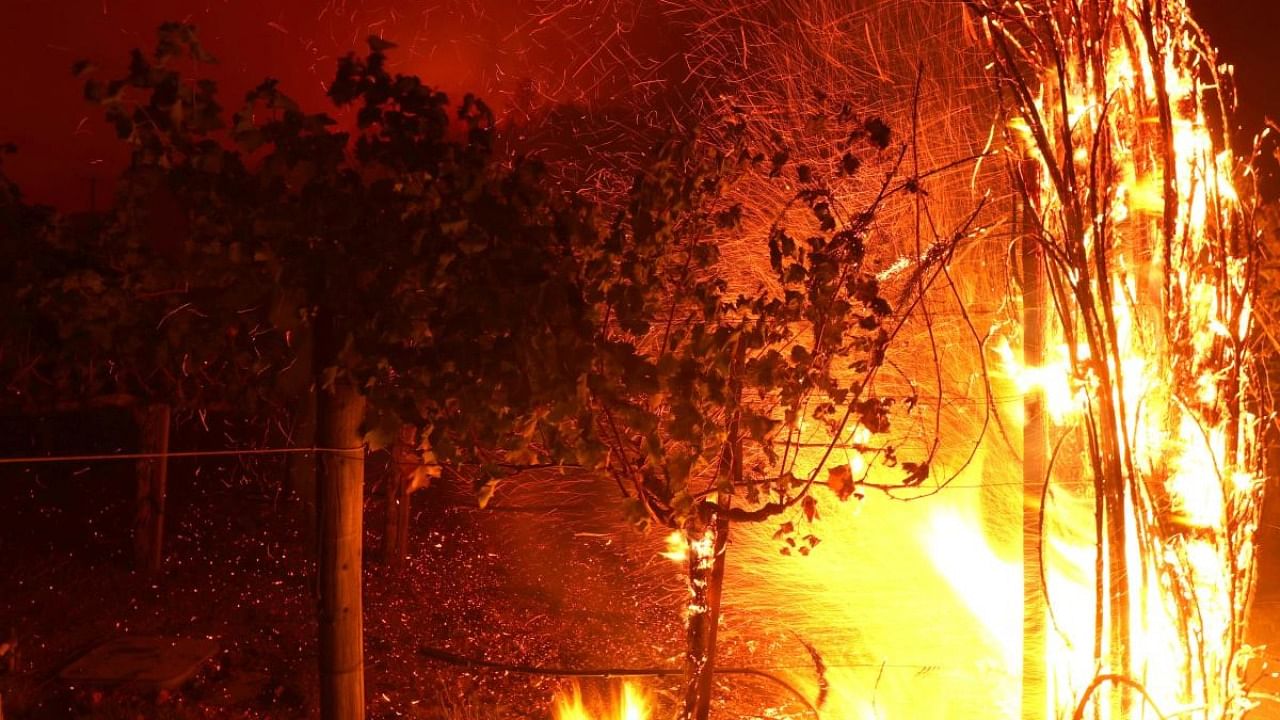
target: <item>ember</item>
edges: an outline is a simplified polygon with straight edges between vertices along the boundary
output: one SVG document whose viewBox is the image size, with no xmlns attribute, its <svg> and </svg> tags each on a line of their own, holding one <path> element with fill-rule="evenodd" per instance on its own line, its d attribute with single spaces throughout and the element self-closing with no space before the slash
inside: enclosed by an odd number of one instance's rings
<svg viewBox="0 0 1280 720">
<path fill-rule="evenodd" d="M 255 18 L 256 34 L 236 35 L 220 8 L 201 8 L 213 30 L 165 21 L 152 47 L 74 63 L 79 119 L 38 117 L 95 145 L 80 213 L 40 206 L 0 172 L 0 477 L 1 481 L 0 686 L 5 717 L 214 717 L 650 720 L 849 718 L 855 720 L 1242 720 L 1256 705 L 1245 626 L 1254 597 L 1271 398 L 1264 341 L 1280 290 L 1276 210 L 1262 210 L 1257 167 L 1236 153 L 1233 76 L 1183 0 L 687 0 L 458 0 L 421 8 L 406 0 L 361 9 L 336 1 Z M 201 649 L 153 698 L 111 673 L 68 672 L 152 637 Z M 237 48 L 249 36 L 300 47 L 305 73 Z M 125 12 L 104 4 L 92 37 L 141 37 Z M 5 172 L 57 165 L 52 155 L 15 165 L 0 135 Z"/>
<path fill-rule="evenodd" d="M 1031 392 L 1070 387 L 1070 411 L 1062 396 L 1049 398 L 1054 449 L 1043 515 L 1064 527 L 1097 526 L 1094 538 L 1061 539 L 1043 561 L 1049 711 L 1079 716 L 1091 707 L 1103 718 L 1202 713 L 1207 717 L 1237 717 L 1248 707 L 1243 677 L 1243 631 L 1253 583 L 1253 536 L 1258 526 L 1261 472 L 1259 403 L 1247 390 L 1253 381 L 1250 307 L 1256 231 L 1233 183 L 1246 179 L 1221 131 L 1229 125 L 1230 85 L 1183 3 L 1103 0 L 1068 13 L 1055 6 L 1013 2 L 973 3 L 993 48 L 995 74 L 1011 89 L 1013 152 L 1031 160 L 1018 166 L 1027 202 L 1029 258 L 1044 268 L 1053 310 L 1043 327 L 1023 327 L 1023 338 L 1058 337 L 1067 366 L 1020 368 L 1006 352 L 1007 369 Z M 1063 480 L 1081 475 L 1091 479 L 1085 488 Z"/>
</svg>

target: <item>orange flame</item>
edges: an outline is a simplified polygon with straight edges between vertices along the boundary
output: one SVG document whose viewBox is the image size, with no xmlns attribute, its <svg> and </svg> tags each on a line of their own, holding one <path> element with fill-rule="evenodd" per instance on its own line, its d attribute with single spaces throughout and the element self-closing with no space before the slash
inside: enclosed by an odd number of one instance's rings
<svg viewBox="0 0 1280 720">
<path fill-rule="evenodd" d="M 608 700 L 595 698 L 596 702 L 586 702 L 580 685 L 574 683 L 557 693 L 553 701 L 552 709 L 555 720 L 650 720 L 654 710 L 651 698 L 642 688 L 628 681 L 624 681 Z"/>
<path fill-rule="evenodd" d="M 1057 459 L 1055 505 L 1047 510 L 1045 582 L 1050 599 L 1048 648 L 1053 704 L 1071 714 L 1100 674 L 1120 674 L 1143 686 L 1151 703 L 1167 716 L 1195 711 L 1197 717 L 1236 717 L 1245 702 L 1238 661 L 1258 508 L 1258 423 L 1239 388 L 1248 386 L 1249 242 L 1225 242 L 1246 229 L 1232 174 L 1236 164 L 1210 115 L 1206 78 L 1213 76 L 1215 62 L 1180 1 L 1169 2 L 1154 11 L 1142 0 L 1110 0 L 1110 24 L 1095 38 L 1050 38 L 1059 53 L 1077 53 L 1052 68 L 1010 127 L 1024 154 L 1039 164 L 1042 186 L 1030 196 L 1050 253 L 1050 273 L 1058 272 L 1058 349 L 1043 367 L 1022 367 L 1006 341 L 995 352 L 1021 392 L 1043 394 L 1056 435 L 1075 456 Z M 1074 491 L 1062 479 L 1092 476 L 1089 459 L 1096 465 L 1113 462 L 1124 482 L 1120 503 L 1110 497 L 1123 536 L 1052 535 L 1055 529 L 1093 526 L 1091 490 Z M 1099 608 L 1093 590 L 1113 591 L 1117 573 L 1127 582 L 1126 614 Z M 1110 334 L 1089 336 L 1087 346 L 1073 348 L 1062 338 L 1087 334 L 1080 317 L 1091 311 Z M 1094 567 L 1106 543 L 1123 543 L 1123 560 L 1099 576 Z M 1086 191 L 1098 214 L 1073 226 L 1066 219 Z M 1125 644 L 1128 667 L 1108 667 L 1119 656 L 1099 649 L 1103 643 Z M 1112 629 L 1127 623 L 1128 638 L 1103 640 L 1097 617 Z M 1114 436 L 1114 457 L 1079 438 Z M 1091 179 L 1082 192 L 1062 180 L 1066 172 Z M 1094 698 L 1101 717 L 1114 717 L 1112 708 Z M 996 19 L 990 21 L 994 33 L 1009 37 Z M 1093 478 L 1092 493 L 1101 493 L 1102 478 Z M 1063 260 L 1064 246 L 1078 254 Z"/>
</svg>

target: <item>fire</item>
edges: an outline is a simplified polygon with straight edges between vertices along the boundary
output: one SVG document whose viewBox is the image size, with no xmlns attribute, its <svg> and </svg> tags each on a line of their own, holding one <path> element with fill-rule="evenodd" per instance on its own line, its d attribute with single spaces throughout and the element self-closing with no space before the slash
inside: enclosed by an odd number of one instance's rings
<svg viewBox="0 0 1280 720">
<path fill-rule="evenodd" d="M 686 562 L 688 558 L 689 544 L 685 535 L 681 530 L 677 530 L 670 533 L 665 540 L 667 549 L 659 554 L 664 557 L 676 563 L 682 564 Z"/>
<path fill-rule="evenodd" d="M 818 692 L 797 636 L 816 641 L 827 660 L 830 695 L 823 716 L 869 718 L 1017 717 L 1021 652 L 1019 539 L 1042 560 L 1046 607 L 1024 609 L 1043 621 L 1047 695 L 1044 717 L 1070 718 L 1081 707 L 1090 718 L 1239 717 L 1247 704 L 1238 671 L 1260 489 L 1257 409 L 1244 397 L 1250 375 L 1250 227 L 1235 179 L 1243 175 L 1220 134 L 1216 62 L 1180 0 L 1083 0 L 1074 14 L 1048 0 L 976 0 L 992 39 L 1008 38 L 1009 67 L 994 63 L 1004 91 L 1024 83 L 1006 122 L 1014 166 L 1026 165 L 1031 222 L 1046 249 L 1051 287 L 1043 357 L 1030 367 L 1019 360 L 1027 329 L 1008 318 L 980 353 L 994 353 L 993 398 L 1012 438 L 1005 447 L 991 431 L 974 466 L 943 494 L 912 505 L 872 493 L 861 509 L 819 497 L 821 544 L 809 556 L 781 560 L 772 528 L 735 530 L 728 556 L 726 644 L 749 664 L 794 670 L 811 698 Z M 1024 497 L 990 499 L 1017 469 L 1018 394 L 1043 396 L 1052 458 L 1039 537 L 1016 538 Z M 964 387 L 963 402 L 936 401 L 949 415 L 943 456 L 977 433 L 980 384 L 958 372 L 945 381 Z M 666 558 L 683 565 L 709 556 L 708 545 L 677 531 L 667 538 Z M 1132 692 L 1115 701 L 1112 683 L 1091 688 L 1103 675 L 1122 675 L 1143 687 L 1156 709 Z M 590 705 L 580 699 L 556 717 L 616 717 L 621 703 Z M 850 469 L 889 482 L 857 449 L 868 437 L 848 437 Z M 909 248 L 892 256 L 880 279 L 890 281 L 911 267 Z M 781 50 L 752 56 L 753 66 L 785 56 Z M 965 296 L 991 302 L 979 287 Z M 911 86 L 915 59 L 901 83 Z"/>
<path fill-rule="evenodd" d="M 1069 418 L 1077 414 L 1087 405 L 1088 389 L 1080 378 L 1073 376 L 1069 349 L 1064 345 L 1059 346 L 1050 361 L 1038 366 L 1026 366 L 1017 360 L 1008 338 L 1001 338 L 993 350 L 1020 393 L 1042 393 L 1046 400 L 1047 411 L 1055 423 L 1062 424 Z M 1089 359 L 1088 346 L 1080 346 L 1076 348 L 1076 358 Z"/>
<path fill-rule="evenodd" d="M 629 681 L 623 681 L 609 699 L 593 698 L 594 702 L 587 702 L 584 697 L 581 686 L 575 682 L 559 692 L 553 701 L 553 717 L 557 720 L 650 720 L 654 711 L 654 707 L 650 697 L 642 688 Z"/>
<path fill-rule="evenodd" d="M 970 613 L 991 631 L 999 646 L 1004 665 L 1015 668 L 1020 652 L 1020 638 L 1010 631 L 1009 619 L 1018 617 L 1021 597 L 1018 588 L 1020 582 L 1019 569 L 1014 563 L 1000 557 L 993 551 L 979 527 L 968 517 L 952 509 L 940 509 L 934 512 L 925 539 L 930 555 L 940 574 L 959 591 Z"/>
<path fill-rule="evenodd" d="M 996 355 L 1021 392 L 1043 396 L 1057 449 L 1044 516 L 1046 616 L 1050 696 L 1060 715 L 1092 707 L 1104 718 L 1195 713 L 1197 717 L 1238 717 L 1248 706 L 1239 672 L 1244 614 L 1251 588 L 1252 536 L 1258 522 L 1259 422 L 1248 394 L 1252 231 L 1233 180 L 1238 169 L 1220 129 L 1227 125 L 1216 61 L 1181 1 L 1151 4 L 1145 0 L 1094 0 L 1075 16 L 1040 3 L 995 2 L 979 5 L 994 47 L 1040 71 L 1030 78 L 1010 59 L 996 65 L 1003 78 L 1021 88 L 1010 133 L 1017 151 L 1037 167 L 1028 196 L 1053 298 L 1046 364 L 1022 367 L 1008 341 L 996 347 Z M 1052 21 L 1041 25 L 1026 20 L 1039 12 Z M 1069 529 L 1095 527 L 1092 538 Z M 1052 53 L 1029 50 L 1032 40 Z"/>
<path fill-rule="evenodd" d="M 972 0 L 992 42 L 995 73 L 1013 105 L 1006 117 L 1012 165 L 1027 185 L 1027 222 L 1010 234 L 1031 236 L 1043 253 L 1047 288 L 1043 357 L 1029 367 L 1019 360 L 1028 329 L 1015 322 L 982 351 L 995 354 L 993 386 L 1044 399 L 1050 460 L 1041 523 L 1020 538 L 1042 566 L 1046 606 L 1023 608 L 1044 626 L 1045 717 L 1135 718 L 1172 717 L 1237 718 L 1249 704 L 1239 672 L 1260 494 L 1259 409 L 1249 396 L 1253 230 L 1237 179 L 1245 176 L 1222 134 L 1229 97 L 1215 59 L 1181 0 L 1094 0 L 1065 4 L 1044 0 Z M 830 673 L 832 717 L 925 717 L 931 710 L 919 688 L 944 681 L 929 670 L 903 681 L 889 667 L 909 667 L 920 647 L 970 668 L 980 648 L 999 668 L 983 680 L 1004 694 L 986 716 L 1016 716 L 1018 666 L 1026 639 L 1019 624 L 1019 563 L 990 525 L 1017 526 L 1006 515 L 991 523 L 987 505 L 961 502 L 959 482 L 925 509 L 899 512 L 875 496 L 856 521 L 847 509 L 822 505 L 824 544 L 802 562 L 780 569 L 765 562 L 779 548 L 731 546 L 732 603 L 750 604 L 755 616 L 734 616 L 743 634 L 766 615 L 785 616 L 787 597 L 805 598 L 805 629 L 858 628 L 845 647 L 824 647 L 828 655 L 845 652 L 844 665 Z M 940 648 L 916 617 L 887 624 L 892 611 L 855 604 L 882 580 L 872 570 L 855 576 L 854 564 L 873 562 L 876 530 L 888 535 L 889 517 L 924 548 L 904 543 L 892 553 L 900 585 L 949 603 L 941 581 L 984 632 L 965 636 L 965 648 Z M 991 476 L 1017 454 L 1016 423 L 1012 451 L 996 456 L 997 439 L 982 440 Z M 905 578 L 912 551 L 932 560 L 934 575 Z M 1020 408 L 1007 404 L 997 411 L 1017 421 Z M 1027 487 L 1026 503 L 1039 504 L 1040 492 Z M 856 559 L 832 558 L 833 546 Z"/>
</svg>

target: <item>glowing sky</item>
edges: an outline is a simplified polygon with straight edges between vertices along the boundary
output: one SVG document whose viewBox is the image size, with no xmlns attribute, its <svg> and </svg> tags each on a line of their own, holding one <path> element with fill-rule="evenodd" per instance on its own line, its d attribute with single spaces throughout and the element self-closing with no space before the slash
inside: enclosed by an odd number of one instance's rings
<svg viewBox="0 0 1280 720">
<path fill-rule="evenodd" d="M 658 57 L 678 55 L 679 41 L 659 17 L 660 0 L 3 0 L 0 46 L 8 67 L 0 76 L 0 142 L 16 142 L 21 153 L 6 162 L 6 172 L 19 181 L 29 198 L 75 209 L 88 203 L 90 177 L 102 181 L 113 175 L 125 153 L 97 112 L 81 99 L 81 85 L 68 70 L 75 59 L 91 58 L 108 73 L 119 70 L 132 47 L 151 48 L 156 26 L 165 19 L 195 22 L 208 49 L 222 61 L 210 74 L 220 82 L 223 105 L 233 109 L 244 91 L 268 75 L 282 79 L 283 87 L 308 109 L 325 110 L 322 83 L 331 76 L 336 58 L 352 50 L 363 50 L 365 36 L 376 33 L 399 43 L 402 49 L 392 56 L 399 70 L 418 73 L 429 82 L 453 93 L 473 89 L 495 99 L 528 78 L 533 92 L 562 101 L 605 96 L 640 78 L 679 74 L 678 63 L 659 64 Z M 1194 4 L 1229 62 L 1236 63 L 1245 110 L 1241 121 L 1256 129 L 1264 112 L 1280 118 L 1280 45 L 1270 36 L 1280 24 L 1280 4 L 1274 0 L 1200 0 Z"/>
</svg>

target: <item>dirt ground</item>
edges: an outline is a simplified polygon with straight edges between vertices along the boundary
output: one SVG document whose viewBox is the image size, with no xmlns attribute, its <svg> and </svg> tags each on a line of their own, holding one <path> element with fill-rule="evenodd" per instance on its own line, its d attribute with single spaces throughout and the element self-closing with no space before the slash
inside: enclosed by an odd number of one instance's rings
<svg viewBox="0 0 1280 720">
<path fill-rule="evenodd" d="M 0 643 L 10 636 L 18 642 L 17 665 L 7 673 L 0 662 L 0 696 L 5 720 L 87 718 L 303 718 L 317 715 L 314 601 L 294 508 L 281 489 L 282 463 L 172 461 L 164 572 L 152 577 L 131 570 L 132 474 L 129 464 L 6 468 L 0 493 Z M 494 662 L 557 668 L 673 667 L 681 643 L 677 574 L 633 571 L 635 550 L 602 518 L 565 508 L 563 500 L 581 494 L 581 480 L 554 478 L 501 492 L 488 510 L 480 511 L 465 492 L 438 486 L 415 494 L 411 558 L 404 569 L 393 573 L 380 560 L 384 461 L 374 455 L 367 470 L 365 624 L 367 692 L 370 718 L 544 718 L 558 681 L 552 678 L 465 668 L 424 655 L 422 647 Z M 122 634 L 210 637 L 221 649 L 194 680 L 175 692 L 69 686 L 57 673 L 93 646 Z M 651 691 L 662 694 L 674 687 L 649 681 Z M 636 533 L 631 542 L 654 542 Z"/>
<path fill-rule="evenodd" d="M 132 466 L 127 464 L 0 466 L 0 643 L 16 638 L 18 649 L 13 669 L 0 657 L 0 692 L 4 720 L 262 718 L 316 718 L 315 604 L 294 505 L 282 490 L 283 462 L 265 460 L 172 461 L 164 571 L 153 577 L 131 570 Z M 484 511 L 463 488 L 440 484 L 414 495 L 412 555 L 404 569 L 393 573 L 379 560 L 387 458 L 374 454 L 367 467 L 365 619 L 367 697 L 370 719 L 485 720 L 550 717 L 550 699 L 563 682 L 553 677 L 468 668 L 441 659 L 441 653 L 531 667 L 571 669 L 679 667 L 683 598 L 678 566 L 656 556 L 662 545 L 660 534 L 643 535 L 620 526 L 620 513 L 601 505 L 604 494 L 586 478 L 553 475 L 507 484 Z M 123 634 L 209 637 L 221 648 L 194 680 L 173 692 L 68 685 L 57 673 L 94 646 Z M 741 678 L 724 679 L 716 718 L 807 718 L 774 687 Z M 1254 643 L 1280 646 L 1280 548 L 1264 544 L 1264 565 L 1251 636 Z M 657 700 L 657 717 L 669 717 L 677 687 L 671 679 L 642 682 Z M 1256 666 L 1257 690 L 1280 697 L 1280 682 L 1269 676 L 1280 662 Z M 128 441 L 99 432 L 90 449 L 112 451 Z M 1266 701 L 1248 719 L 1280 718 L 1280 702 Z M 741 648 L 725 647 L 727 660 L 750 662 Z M 587 690 L 607 691 L 608 681 L 590 680 Z"/>
</svg>

